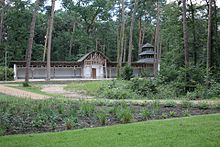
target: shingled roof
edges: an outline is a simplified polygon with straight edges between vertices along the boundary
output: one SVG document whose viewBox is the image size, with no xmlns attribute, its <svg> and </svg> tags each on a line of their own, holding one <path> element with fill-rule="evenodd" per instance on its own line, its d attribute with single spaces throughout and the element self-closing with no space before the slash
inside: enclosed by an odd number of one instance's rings
<svg viewBox="0 0 220 147">
<path fill-rule="evenodd" d="M 92 51 L 88 53 L 81 57 L 77 62 L 81 62 L 85 60 L 89 55 L 95 53 L 95 52 L 100 54 L 106 59 L 107 59 L 108 62 L 111 62 L 111 60 L 101 52 L 99 51 Z"/>
</svg>

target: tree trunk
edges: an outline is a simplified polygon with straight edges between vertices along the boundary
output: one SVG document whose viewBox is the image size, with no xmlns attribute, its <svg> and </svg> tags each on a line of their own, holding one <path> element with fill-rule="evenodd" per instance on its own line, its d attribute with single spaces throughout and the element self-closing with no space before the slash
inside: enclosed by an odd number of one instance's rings
<svg viewBox="0 0 220 147">
<path fill-rule="evenodd" d="M 118 69 L 117 76 L 119 77 L 121 73 L 122 61 L 122 53 L 124 45 L 124 41 L 123 43 L 124 37 L 125 23 L 124 19 L 125 21 L 124 10 L 125 12 L 124 8 L 125 10 L 124 5 L 124 0 L 120 0 L 122 6 L 121 11 L 121 19 L 122 17 L 121 22 L 120 37 L 120 47 L 118 51 Z"/>
<path fill-rule="evenodd" d="M 208 22 L 208 31 L 207 46 L 207 63 L 206 67 L 207 79 L 207 87 L 209 84 L 209 73 L 211 65 L 211 49 L 212 33 L 212 4 L 213 0 L 209 0 L 209 7 Z"/>
<path fill-rule="evenodd" d="M 197 48 L 196 41 L 197 43 L 196 38 L 196 33 L 195 20 L 194 11 L 194 7 L 192 1 L 193 0 L 190 0 L 191 9 L 192 21 L 192 27 L 193 31 L 192 29 L 193 37 L 193 47 L 194 61 L 194 65 L 198 64 L 197 63 Z"/>
<path fill-rule="evenodd" d="M 142 32 L 143 34 L 142 29 L 142 19 L 140 18 L 142 18 L 140 15 L 138 23 L 139 25 L 138 24 L 139 27 L 138 29 L 139 31 L 138 39 L 139 37 L 138 42 L 138 54 L 142 53 L 141 52 L 142 46 Z"/>
<path fill-rule="evenodd" d="M 126 61 L 126 57 L 127 45 L 127 36 L 126 38 L 127 34 L 126 36 L 127 33 L 125 33 L 124 44 L 123 57 L 123 63 L 127 62 Z"/>
<path fill-rule="evenodd" d="M 120 56 L 120 50 L 121 40 L 120 42 L 121 37 L 120 36 L 121 28 L 120 24 L 121 26 L 121 9 L 122 11 L 121 6 L 121 0 L 119 0 L 119 11 L 118 20 L 118 24 L 117 39 L 117 64 L 118 62 L 117 67 L 117 76 L 121 75 L 120 74 L 119 64 Z"/>
<path fill-rule="evenodd" d="M 47 50 L 48 43 L 48 39 L 49 27 L 51 19 L 50 14 L 48 17 L 47 32 L 46 30 L 45 41 L 44 48 L 43 57 L 43 61 L 45 61 L 46 54 Z"/>
<path fill-rule="evenodd" d="M 73 43 L 74 37 L 73 39 L 76 26 L 76 24 L 74 21 L 72 28 L 71 36 L 70 43 L 69 48 L 70 46 L 69 51 L 69 57 L 71 57 L 72 53 Z"/>
<path fill-rule="evenodd" d="M 0 16 L 1 14 L 0 18 L 1 16 L 0 21 L 0 45 L 2 43 L 3 37 L 3 27 L 4 21 L 3 23 L 4 19 L 4 12 L 5 0 L 2 0 L 1 3 L 1 10 L 0 14 L 1 12 Z"/>
<path fill-rule="evenodd" d="M 54 17 L 55 1 L 56 0 L 51 0 L 52 4 L 50 5 L 52 5 L 51 10 L 51 19 L 49 27 L 48 42 L 47 58 L 47 80 L 50 80 L 51 76 L 51 52 L 52 36 L 53 25 Z"/>
<path fill-rule="evenodd" d="M 29 73 L 31 61 L 32 50 L 33 42 L 34 35 L 35 29 L 36 17 L 39 5 L 39 0 L 36 0 L 35 3 L 34 9 L 33 11 L 31 24 L 30 29 L 30 33 L 28 41 L 28 47 L 26 51 L 26 61 L 25 76 L 25 82 L 28 83 L 29 81 Z"/>
<path fill-rule="evenodd" d="M 133 33 L 134 25 L 135 15 L 136 11 L 137 3 L 138 0 L 134 0 L 134 6 L 131 18 L 130 33 L 129 45 L 128 58 L 128 65 L 131 65 L 132 56 L 133 42 Z"/>
<path fill-rule="evenodd" d="M 154 54 L 154 74 L 156 77 L 158 67 L 158 63 L 160 46 L 160 5 L 158 1 L 157 3 L 157 20 L 156 29 L 155 36 L 154 49 L 156 54 Z"/>
<path fill-rule="evenodd" d="M 182 0 L 183 6 L 182 12 L 183 22 L 183 31 L 184 45 L 184 54 L 185 60 L 184 58 L 185 66 L 186 67 L 190 66 L 189 65 L 189 54 L 188 39 L 188 30 L 187 26 L 186 13 L 186 0 Z"/>
</svg>

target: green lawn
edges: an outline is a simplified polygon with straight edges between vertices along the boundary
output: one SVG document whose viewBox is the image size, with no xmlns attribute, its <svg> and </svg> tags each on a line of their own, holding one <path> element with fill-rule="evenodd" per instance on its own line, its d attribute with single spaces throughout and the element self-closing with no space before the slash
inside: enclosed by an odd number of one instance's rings
<svg viewBox="0 0 220 147">
<path fill-rule="evenodd" d="M 4 146 L 8 147 L 13 146 L 22 146 L 20 147 L 29 146 L 80 146 L 84 147 L 93 146 L 97 147 L 98 146 L 104 147 L 105 146 L 116 146 L 120 147 L 125 146 L 125 147 L 142 146 L 194 146 L 220 146 L 220 114 L 197 116 L 186 118 L 164 120 L 160 120 L 137 123 L 98 128 L 88 129 L 84 129 L 73 131 L 68 131 L 57 133 L 50 133 L 36 134 L 24 135 L 4 136 L 0 137 L 0 146 Z"/>
<path fill-rule="evenodd" d="M 81 82 L 78 83 L 74 82 L 66 85 L 64 88 L 68 90 L 73 90 L 84 91 L 88 94 L 91 95 L 95 95 L 96 91 L 104 84 L 106 84 L 110 82 L 111 81 L 92 81 L 90 82 L 83 82 L 79 83 Z"/>
</svg>

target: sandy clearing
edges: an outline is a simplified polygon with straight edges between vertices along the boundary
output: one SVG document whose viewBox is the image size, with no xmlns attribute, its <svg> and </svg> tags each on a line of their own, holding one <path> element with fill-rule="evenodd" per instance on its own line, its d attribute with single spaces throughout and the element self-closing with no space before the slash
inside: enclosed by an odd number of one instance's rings
<svg viewBox="0 0 220 147">
<path fill-rule="evenodd" d="M 39 99 L 46 99 L 51 97 L 43 95 L 30 92 L 14 88 L 10 87 L 5 86 L 7 85 L 0 84 L 0 93 L 6 94 L 7 95 L 19 97 L 24 98 Z"/>
</svg>

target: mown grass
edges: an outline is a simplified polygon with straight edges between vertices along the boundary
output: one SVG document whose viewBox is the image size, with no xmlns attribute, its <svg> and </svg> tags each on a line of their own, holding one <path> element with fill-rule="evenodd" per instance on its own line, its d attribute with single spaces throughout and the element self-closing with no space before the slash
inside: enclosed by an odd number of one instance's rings
<svg viewBox="0 0 220 147">
<path fill-rule="evenodd" d="M 111 81 L 91 81 L 89 82 L 83 82 L 79 83 L 81 82 L 78 83 L 74 82 L 66 85 L 64 88 L 64 89 L 69 90 L 75 90 L 83 92 L 87 92 L 85 93 L 89 95 L 94 95 L 96 94 L 98 89 L 103 85 L 108 83 Z"/>
<path fill-rule="evenodd" d="M 107 127 L 103 127 L 91 129 L 84 129 L 73 131 L 68 131 L 57 133 L 50 133 L 34 134 L 22 135 L 4 136 L 0 137 L 0 146 L 8 146 L 6 147 L 15 146 L 75 146 L 79 147 L 80 146 L 84 147 L 85 146 L 99 146 L 103 147 L 108 146 L 126 146 L 124 147 L 131 146 L 185 146 L 220 146 L 220 114 L 210 115 L 198 116 L 176 119 L 161 120 L 157 121 L 152 121 L 137 123 L 123 125 L 119 125 Z"/>
</svg>

